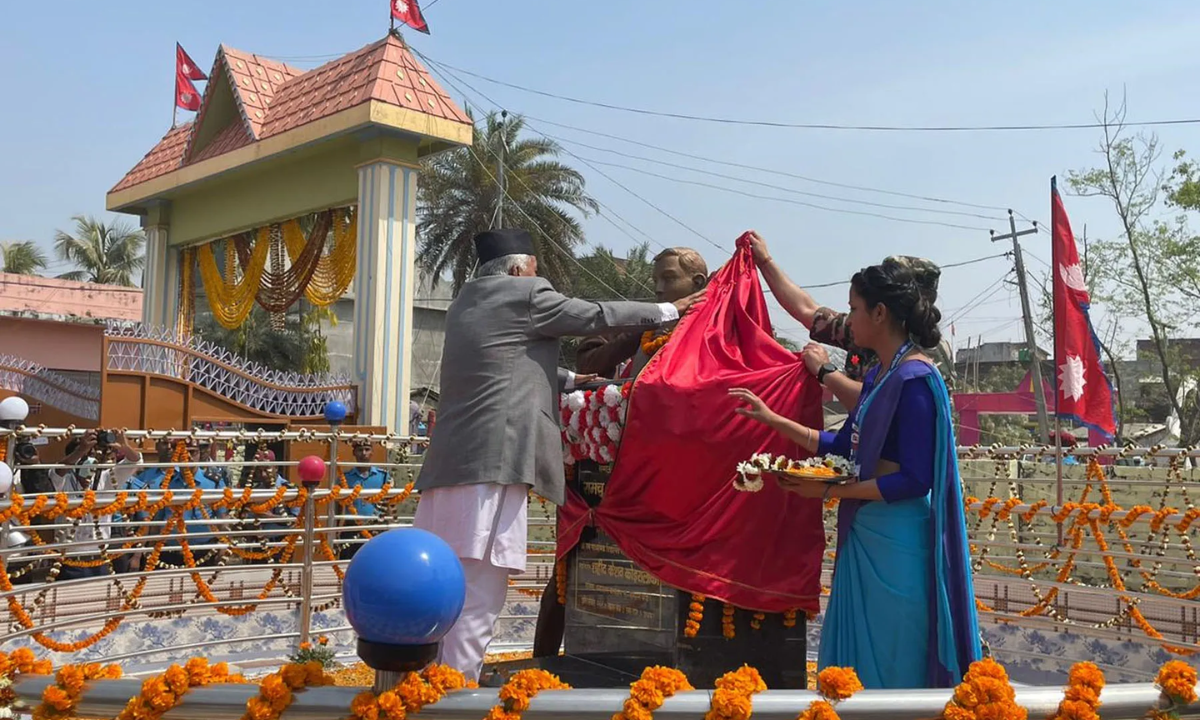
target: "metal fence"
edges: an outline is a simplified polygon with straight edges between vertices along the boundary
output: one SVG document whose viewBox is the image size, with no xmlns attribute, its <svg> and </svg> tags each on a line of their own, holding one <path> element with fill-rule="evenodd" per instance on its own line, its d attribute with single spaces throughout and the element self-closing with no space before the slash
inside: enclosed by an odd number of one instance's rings
<svg viewBox="0 0 1200 720">
<path fill-rule="evenodd" d="M 144 447 L 132 477 L 159 477 L 158 485 L 142 489 L 135 483 L 76 492 L 24 492 L 42 472 L 60 477 L 90 470 L 94 479 L 115 478 L 119 464 L 103 454 L 87 467 L 21 461 L 13 455 L 18 439 L 37 442 L 45 456 L 62 456 L 60 444 L 82 433 L 78 428 L 0 431 L 0 448 L 20 472 L 19 485 L 0 505 L 0 648 L 26 645 L 61 660 L 96 657 L 151 668 L 180 654 L 227 654 L 245 667 L 278 659 L 317 633 L 340 636 L 348 657 L 353 635 L 337 614 L 343 570 L 358 547 L 379 531 L 410 525 L 416 501 L 410 485 L 420 466 L 422 439 L 383 435 L 359 437 L 388 450 L 388 463 L 338 461 L 338 447 L 354 438 L 344 433 L 211 431 L 177 432 L 128 431 L 128 439 Z M 1189 495 L 1197 480 L 1187 461 L 1200 455 L 1195 449 L 1078 450 L 1080 464 L 1057 476 L 1056 464 L 1044 462 L 1054 449 L 965 448 L 960 451 L 968 513 L 982 623 L 990 627 L 1062 634 L 1136 650 L 1150 661 L 1200 652 L 1200 566 L 1190 540 L 1197 513 Z M 531 496 L 529 570 L 513 580 L 503 622 L 513 630 L 499 635 L 500 649 L 523 649 L 531 640 L 537 604 L 554 564 L 554 508 Z M 197 458 L 198 445 L 218 443 L 255 447 L 278 442 L 317 443 L 330 461 L 325 483 L 311 492 L 279 479 L 291 473 L 296 461 Z M 257 627 L 252 638 L 228 636 L 217 621 L 257 617 L 291 617 L 291 624 Z M 1088 467 L 1094 455 L 1163 458 L 1162 468 Z M 153 642 L 154 632 L 188 620 L 201 629 L 198 637 Z M 384 486 L 359 489 L 344 474 L 370 466 L 387 476 Z M 470 716 L 479 702 L 462 698 L 423 712 L 444 717 Z M 863 698 L 838 708 L 843 717 L 881 717 L 882 707 Z M 802 694 L 781 693 L 755 713 L 802 709 Z M 889 717 L 918 717 L 935 697 L 926 693 Z M 1104 702 L 1143 701 L 1151 689 L 1130 685 Z M 173 443 L 173 458 L 159 463 L 150 448 L 161 438 Z M 672 700 L 662 709 L 670 714 L 688 712 L 697 701 Z M 112 642 L 120 633 L 151 640 L 133 647 Z M 1005 648 L 1006 658 L 1042 652 L 1036 646 Z M 559 707 L 539 699 L 530 711 L 547 717 Z M 96 694 L 97 709 L 122 693 L 123 689 Z M 325 706 L 298 706 L 288 713 L 313 714 Z M 1030 688 L 1023 691 L 1034 705 L 1047 701 Z M 243 690 L 224 690 L 232 708 Z M 612 698 L 595 696 L 608 716 Z M 227 479 L 223 488 L 208 488 L 217 476 Z M 833 510 L 825 513 L 831 542 Z M 829 585 L 830 553 L 823 582 Z M 241 644 L 242 656 L 226 651 Z"/>
</svg>

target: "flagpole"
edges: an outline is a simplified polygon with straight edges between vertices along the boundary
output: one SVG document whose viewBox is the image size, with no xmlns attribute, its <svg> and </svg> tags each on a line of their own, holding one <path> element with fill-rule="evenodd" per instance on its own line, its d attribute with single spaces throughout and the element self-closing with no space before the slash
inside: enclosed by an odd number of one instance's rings
<svg viewBox="0 0 1200 720">
<path fill-rule="evenodd" d="M 393 34 L 395 31 L 395 18 L 393 4 L 396 0 L 389 0 L 388 6 L 389 8 L 389 34 Z"/>
<path fill-rule="evenodd" d="M 1053 241 L 1055 229 L 1055 196 L 1057 195 L 1056 176 L 1052 176 L 1051 181 L 1052 200 L 1051 219 L 1052 255 L 1051 259 L 1052 331 L 1052 353 L 1053 363 L 1051 388 L 1054 394 L 1056 461 L 1056 507 L 1061 508 L 1064 502 L 1062 444 L 1062 432 L 1060 410 L 1060 392 L 1058 385 L 1057 327 L 1056 323 L 1057 317 L 1056 306 L 1057 300 L 1054 288 L 1059 260 L 1057 253 L 1057 244 Z M 1057 523 L 1057 543 L 1061 545 L 1064 538 L 1063 524 Z"/>
</svg>

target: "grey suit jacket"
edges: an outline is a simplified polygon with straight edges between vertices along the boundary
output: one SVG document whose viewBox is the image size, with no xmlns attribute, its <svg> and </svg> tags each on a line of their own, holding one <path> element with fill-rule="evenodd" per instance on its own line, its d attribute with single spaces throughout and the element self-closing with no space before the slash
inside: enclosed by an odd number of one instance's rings
<svg viewBox="0 0 1200 720">
<path fill-rule="evenodd" d="M 438 421 L 416 485 L 419 490 L 476 483 L 529 484 L 537 494 L 559 505 L 565 501 L 564 476 L 558 392 L 568 373 L 558 367 L 559 338 L 654 328 L 663 323 L 662 308 L 652 303 L 616 302 L 598 303 L 569 298 L 555 291 L 546 279 L 491 275 L 467 283 L 448 309 L 442 364 Z"/>
</svg>

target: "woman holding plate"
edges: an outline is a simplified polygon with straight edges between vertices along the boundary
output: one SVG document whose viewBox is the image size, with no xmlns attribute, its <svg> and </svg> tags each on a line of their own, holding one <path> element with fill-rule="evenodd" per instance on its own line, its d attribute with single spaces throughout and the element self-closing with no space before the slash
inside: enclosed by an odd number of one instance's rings
<svg viewBox="0 0 1200 720">
<path fill-rule="evenodd" d="M 738 413 L 769 425 L 810 452 L 849 458 L 856 479 L 843 484 L 779 476 L 786 490 L 817 499 L 839 498 L 837 561 L 819 647 L 819 667 L 853 667 L 866 688 L 954 687 L 972 662 L 982 657 L 948 390 L 925 350 L 938 346 L 940 313 L 936 306 L 936 279 L 919 281 L 910 268 L 888 261 L 857 272 L 851 279 L 849 325 L 855 343 L 882 359 L 866 376 L 858 404 L 838 434 L 817 431 L 780 416 L 750 391 L 735 387 L 729 394 L 745 403 Z"/>
</svg>

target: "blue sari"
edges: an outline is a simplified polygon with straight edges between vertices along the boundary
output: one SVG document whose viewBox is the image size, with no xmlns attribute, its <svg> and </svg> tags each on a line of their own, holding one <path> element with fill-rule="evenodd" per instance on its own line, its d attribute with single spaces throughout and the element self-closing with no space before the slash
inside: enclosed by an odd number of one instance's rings
<svg viewBox="0 0 1200 720">
<path fill-rule="evenodd" d="M 959 682 L 971 663 L 982 657 L 948 389 L 937 371 L 925 362 L 912 361 L 900 363 L 880 380 L 877 371 L 866 378 L 859 405 L 837 437 L 823 432 L 821 452 L 846 453 L 853 429 L 862 426 L 855 459 L 861 464 L 860 477 L 873 479 L 886 444 L 895 453 L 898 427 L 906 434 L 904 452 L 932 455 L 932 462 L 922 467 L 928 478 L 898 478 L 900 473 L 888 474 L 888 491 L 879 478 L 884 501 L 840 500 L 838 515 L 838 551 L 832 589 L 821 633 L 818 665 L 853 667 L 867 689 L 952 687 Z M 910 400 L 923 394 L 923 414 L 917 415 Z"/>
</svg>

